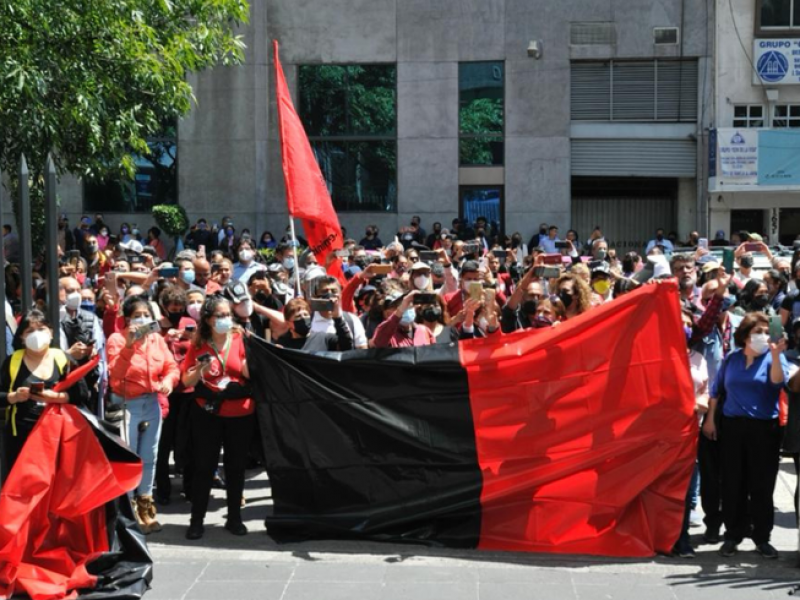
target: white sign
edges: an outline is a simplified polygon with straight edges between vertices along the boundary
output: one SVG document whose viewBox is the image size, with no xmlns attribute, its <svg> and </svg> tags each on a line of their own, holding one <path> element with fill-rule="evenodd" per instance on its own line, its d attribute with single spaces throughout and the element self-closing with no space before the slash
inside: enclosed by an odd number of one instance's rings
<svg viewBox="0 0 800 600">
<path fill-rule="evenodd" d="M 800 84 L 800 39 L 754 39 L 754 58 L 755 72 L 753 76 L 753 83 L 759 86 L 762 82 L 769 85 L 795 85 Z"/>
<path fill-rule="evenodd" d="M 732 184 L 758 184 L 758 152 L 759 130 L 755 129 L 738 129 L 720 128 L 717 133 L 718 155 L 719 168 L 718 177 L 721 182 Z"/>
</svg>

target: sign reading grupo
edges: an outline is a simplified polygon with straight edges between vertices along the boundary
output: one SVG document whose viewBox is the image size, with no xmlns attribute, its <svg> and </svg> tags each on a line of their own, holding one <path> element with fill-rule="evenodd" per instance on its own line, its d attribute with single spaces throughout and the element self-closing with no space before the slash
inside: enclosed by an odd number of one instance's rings
<svg viewBox="0 0 800 600">
<path fill-rule="evenodd" d="M 759 142 L 759 131 L 754 129 L 739 129 L 719 128 L 717 132 L 717 150 L 719 165 L 718 176 L 722 183 L 737 184 L 756 184 L 758 180 Z"/>
<path fill-rule="evenodd" d="M 753 75 L 753 84 L 758 85 L 764 84 L 777 85 L 793 85 L 800 84 L 800 39 L 754 39 L 754 55 L 755 71 Z"/>
</svg>

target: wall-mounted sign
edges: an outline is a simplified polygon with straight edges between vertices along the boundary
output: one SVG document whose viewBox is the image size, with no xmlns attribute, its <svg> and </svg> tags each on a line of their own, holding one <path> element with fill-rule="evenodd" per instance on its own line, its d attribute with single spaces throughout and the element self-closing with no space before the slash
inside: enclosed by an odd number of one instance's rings
<svg viewBox="0 0 800 600">
<path fill-rule="evenodd" d="M 800 84 L 800 39 L 754 39 L 754 58 L 755 72 L 753 76 L 753 83 L 757 85 L 763 84 L 774 85 L 795 85 Z"/>
<path fill-rule="evenodd" d="M 758 182 L 759 155 L 759 131 L 755 129 L 734 129 L 722 128 L 717 131 L 717 150 L 719 166 L 717 176 L 726 183 L 739 185 L 746 184 L 754 184 Z"/>
</svg>

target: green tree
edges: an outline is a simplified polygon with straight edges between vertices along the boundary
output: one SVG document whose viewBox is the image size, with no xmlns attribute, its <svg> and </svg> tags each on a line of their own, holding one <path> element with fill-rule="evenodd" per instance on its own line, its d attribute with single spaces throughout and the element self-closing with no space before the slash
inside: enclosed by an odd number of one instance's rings
<svg viewBox="0 0 800 600">
<path fill-rule="evenodd" d="M 136 168 L 134 155 L 151 155 L 146 138 L 159 132 L 165 123 L 173 122 L 190 111 L 194 97 L 186 75 L 221 64 L 239 64 L 243 59 L 245 46 L 234 27 L 248 21 L 249 7 L 245 0 L 8 0 L 0 7 L 0 169 L 14 175 L 21 153 L 26 155 L 31 176 L 34 221 L 42 221 L 42 173 L 48 152 L 52 152 L 58 174 L 70 173 L 96 181 L 108 177 L 133 177 Z M 41 247 L 42 231 L 33 231 L 34 247 Z"/>
</svg>

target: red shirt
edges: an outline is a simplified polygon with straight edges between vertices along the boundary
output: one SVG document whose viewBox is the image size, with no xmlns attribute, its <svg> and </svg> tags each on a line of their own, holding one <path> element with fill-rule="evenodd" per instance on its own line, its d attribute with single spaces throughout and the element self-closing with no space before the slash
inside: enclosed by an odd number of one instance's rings
<svg viewBox="0 0 800 600">
<path fill-rule="evenodd" d="M 203 380 L 212 390 L 225 377 L 229 378 L 231 382 L 246 383 L 241 370 L 246 357 L 243 337 L 239 334 L 233 334 L 231 338 L 230 347 L 228 351 L 224 348 L 219 349 L 219 353 L 212 347 L 210 341 L 198 348 L 192 343 L 181 366 L 183 372 L 196 365 L 197 357 L 207 353 L 211 355 L 211 364 L 210 371 L 204 376 Z M 254 402 L 252 398 L 237 400 L 225 400 L 221 405 L 219 416 L 224 417 L 240 417 L 249 415 L 254 413 Z M 204 400 L 197 397 L 196 401 L 201 408 L 205 406 Z M 226 360 L 223 372 L 222 362 Z"/>
</svg>

